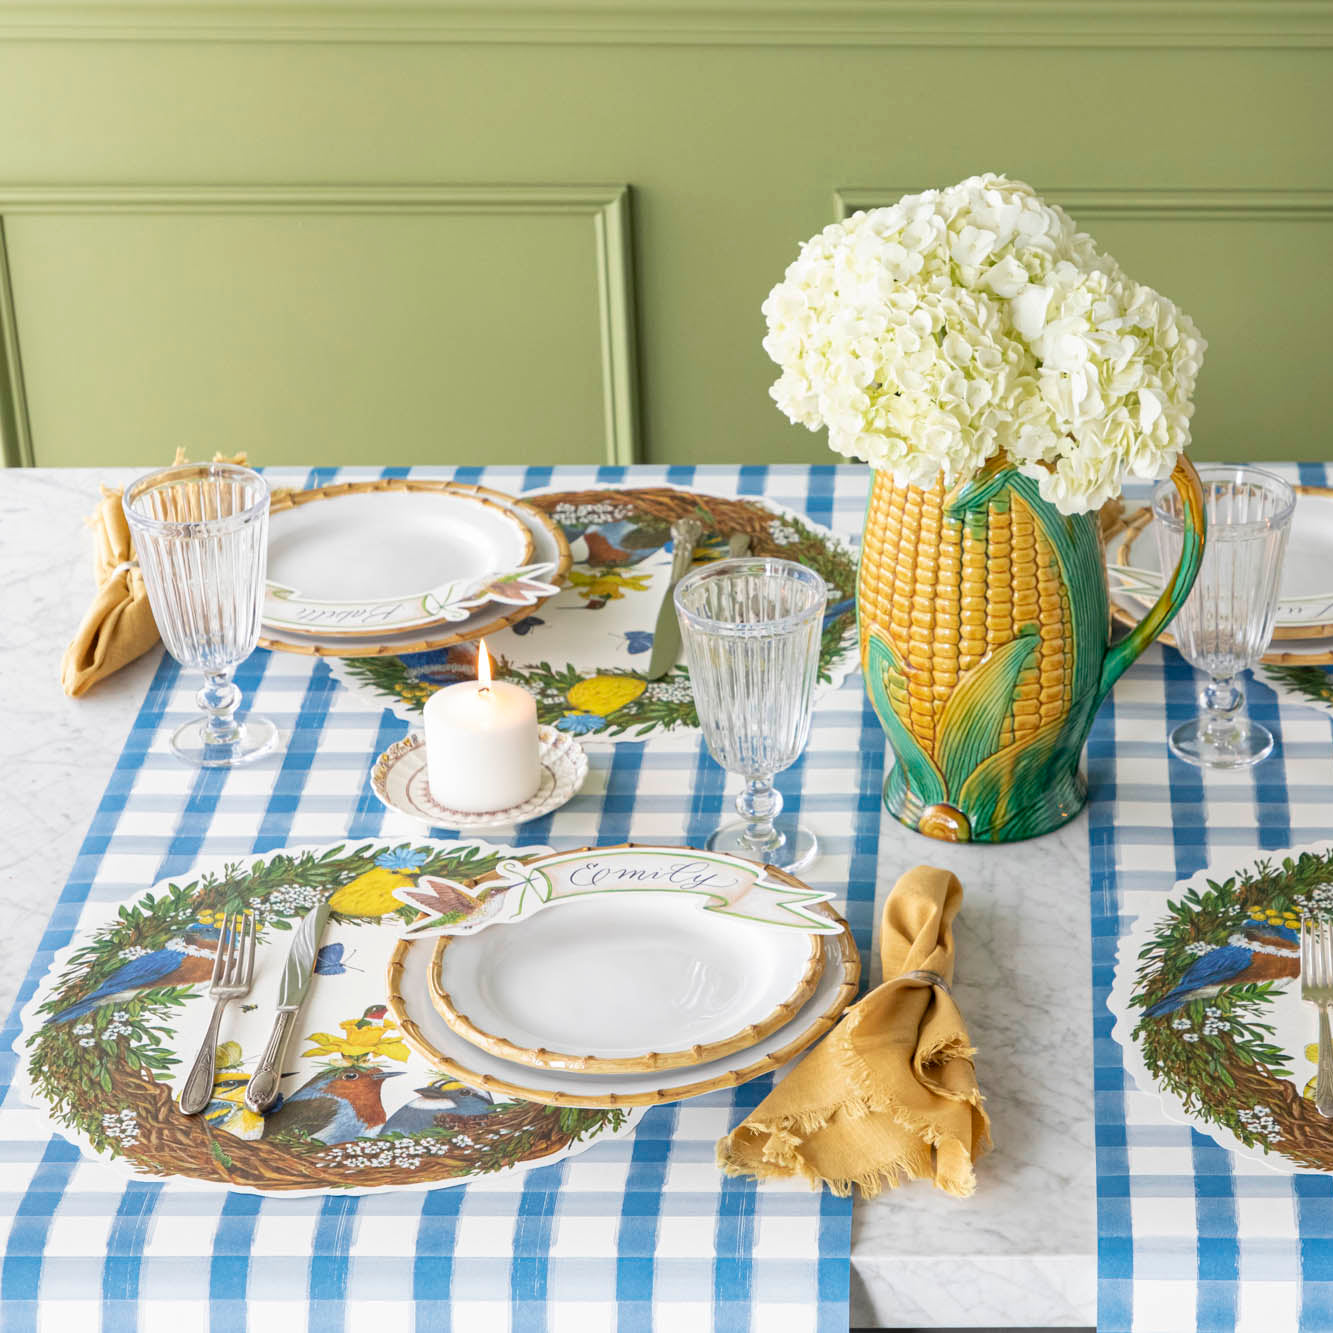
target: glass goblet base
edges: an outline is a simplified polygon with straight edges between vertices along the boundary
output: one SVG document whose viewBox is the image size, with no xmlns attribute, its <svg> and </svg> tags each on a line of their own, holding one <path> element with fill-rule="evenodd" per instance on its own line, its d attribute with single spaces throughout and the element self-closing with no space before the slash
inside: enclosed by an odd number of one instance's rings
<svg viewBox="0 0 1333 1333">
<path fill-rule="evenodd" d="M 1184 761 L 1201 768 L 1230 769 L 1252 766 L 1266 758 L 1273 751 L 1274 739 L 1266 727 L 1245 717 L 1236 717 L 1220 727 L 1205 718 L 1195 718 L 1175 728 L 1169 735 L 1168 742 L 1171 752 Z"/>
<path fill-rule="evenodd" d="M 234 739 L 219 743 L 208 730 L 209 718 L 196 718 L 182 725 L 171 736 L 170 747 L 177 758 L 193 766 L 207 768 L 234 767 L 253 762 L 271 753 L 278 747 L 279 735 L 277 725 L 263 717 L 251 715 L 237 725 Z"/>
<path fill-rule="evenodd" d="M 705 845 L 707 850 L 759 861 L 793 873 L 808 866 L 815 858 L 818 852 L 817 837 L 811 831 L 793 821 L 779 819 L 774 826 L 778 839 L 763 846 L 756 846 L 747 835 L 751 825 L 745 821 L 739 821 L 723 826 L 710 835 Z"/>
</svg>

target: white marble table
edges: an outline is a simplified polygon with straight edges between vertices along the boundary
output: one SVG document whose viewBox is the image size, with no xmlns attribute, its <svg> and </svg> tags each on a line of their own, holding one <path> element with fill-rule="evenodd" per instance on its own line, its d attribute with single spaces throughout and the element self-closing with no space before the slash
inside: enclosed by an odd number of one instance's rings
<svg viewBox="0 0 1333 1333">
<path fill-rule="evenodd" d="M 978 1050 L 978 1073 L 994 1124 L 995 1150 L 980 1163 L 977 1195 L 961 1202 L 916 1183 L 855 1206 L 852 1252 L 852 1324 L 904 1328 L 1092 1326 L 1095 1322 L 1095 1185 L 1093 1143 L 1088 841 L 1085 816 L 1044 839 L 1005 847 L 953 846 L 927 842 L 884 817 L 879 872 L 890 884 L 903 869 L 924 860 L 956 871 L 967 892 L 958 932 L 959 972 L 955 990 Z M 122 486 L 133 470 L 0 470 L 0 762 L 0 901 L 8 935 L 0 969 L 0 1004 L 9 1009 L 154 669 L 155 653 L 75 701 L 59 689 L 58 661 L 91 592 L 89 539 L 82 520 L 95 506 L 99 481 Z"/>
</svg>

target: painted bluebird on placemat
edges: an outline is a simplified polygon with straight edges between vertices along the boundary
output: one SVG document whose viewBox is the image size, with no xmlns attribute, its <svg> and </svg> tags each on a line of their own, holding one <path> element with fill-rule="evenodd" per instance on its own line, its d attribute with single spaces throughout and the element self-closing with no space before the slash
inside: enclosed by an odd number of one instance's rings
<svg viewBox="0 0 1333 1333">
<path fill-rule="evenodd" d="M 409 1135 L 432 1129 L 462 1127 L 468 1119 L 489 1114 L 496 1105 L 488 1095 L 451 1078 L 442 1078 L 416 1090 L 416 1097 L 396 1110 L 385 1125 L 384 1133 L 396 1132 Z"/>
<path fill-rule="evenodd" d="M 49 1022 L 60 1023 L 82 1017 L 103 1005 L 130 998 L 146 989 L 167 986 L 185 986 L 208 982 L 211 978 L 219 935 L 216 927 L 193 922 L 181 935 L 173 938 L 160 948 L 149 951 L 127 951 L 127 960 L 86 996 L 52 1016 Z"/>
<path fill-rule="evenodd" d="M 1241 930 L 1231 935 L 1226 944 L 1209 949 L 1192 963 L 1172 991 L 1144 1011 L 1146 1017 L 1157 1017 L 1173 1012 L 1193 1000 L 1211 997 L 1232 986 L 1299 976 L 1299 936 L 1297 930 L 1282 922 L 1251 918 L 1244 922 Z"/>
<path fill-rule="evenodd" d="M 385 1123 L 386 1117 L 381 1098 L 381 1085 L 385 1079 L 398 1076 L 399 1072 L 359 1066 L 336 1066 L 319 1072 L 283 1101 L 282 1105 L 266 1117 L 263 1137 L 268 1138 L 294 1131 L 329 1145 L 375 1135 Z"/>
</svg>

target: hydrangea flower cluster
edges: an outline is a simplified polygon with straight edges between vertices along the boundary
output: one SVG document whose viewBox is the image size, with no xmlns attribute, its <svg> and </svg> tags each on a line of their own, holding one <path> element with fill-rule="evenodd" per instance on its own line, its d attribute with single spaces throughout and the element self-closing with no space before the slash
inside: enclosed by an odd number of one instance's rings
<svg viewBox="0 0 1333 1333">
<path fill-rule="evenodd" d="M 942 472 L 946 486 L 971 475 L 999 453 L 1039 484 L 1042 496 L 1066 513 L 1086 512 L 1119 493 L 1127 476 L 1151 479 L 1165 474 L 1188 443 L 1191 399 L 1206 345 L 1192 321 L 1161 294 L 1129 278 L 1060 208 L 1046 204 L 1029 185 L 988 174 L 849 217 L 810 239 L 762 306 L 769 328 L 763 347 L 783 372 L 769 392 L 791 420 L 814 430 L 827 426 L 832 449 L 891 472 L 899 484 L 931 485 Z"/>
</svg>

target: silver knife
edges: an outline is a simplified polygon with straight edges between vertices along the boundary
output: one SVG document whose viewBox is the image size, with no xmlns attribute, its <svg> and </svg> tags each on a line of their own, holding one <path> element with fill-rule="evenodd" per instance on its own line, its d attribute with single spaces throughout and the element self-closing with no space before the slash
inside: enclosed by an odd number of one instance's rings
<svg viewBox="0 0 1333 1333">
<path fill-rule="evenodd" d="M 693 554 L 703 535 L 703 525 L 693 518 L 682 518 L 672 525 L 673 559 L 668 583 L 664 593 L 655 628 L 652 651 L 645 678 L 650 681 L 658 680 L 674 667 L 679 655 L 681 643 L 679 626 L 673 596 L 675 586 L 688 571 L 693 559 Z"/>
<path fill-rule="evenodd" d="M 268 1043 L 247 1086 L 244 1103 L 252 1112 L 263 1113 L 277 1100 L 281 1075 L 280 1068 L 291 1033 L 314 974 L 317 953 L 330 910 L 328 902 L 324 900 L 307 913 L 294 933 L 279 988 L 276 1017 Z"/>
</svg>

